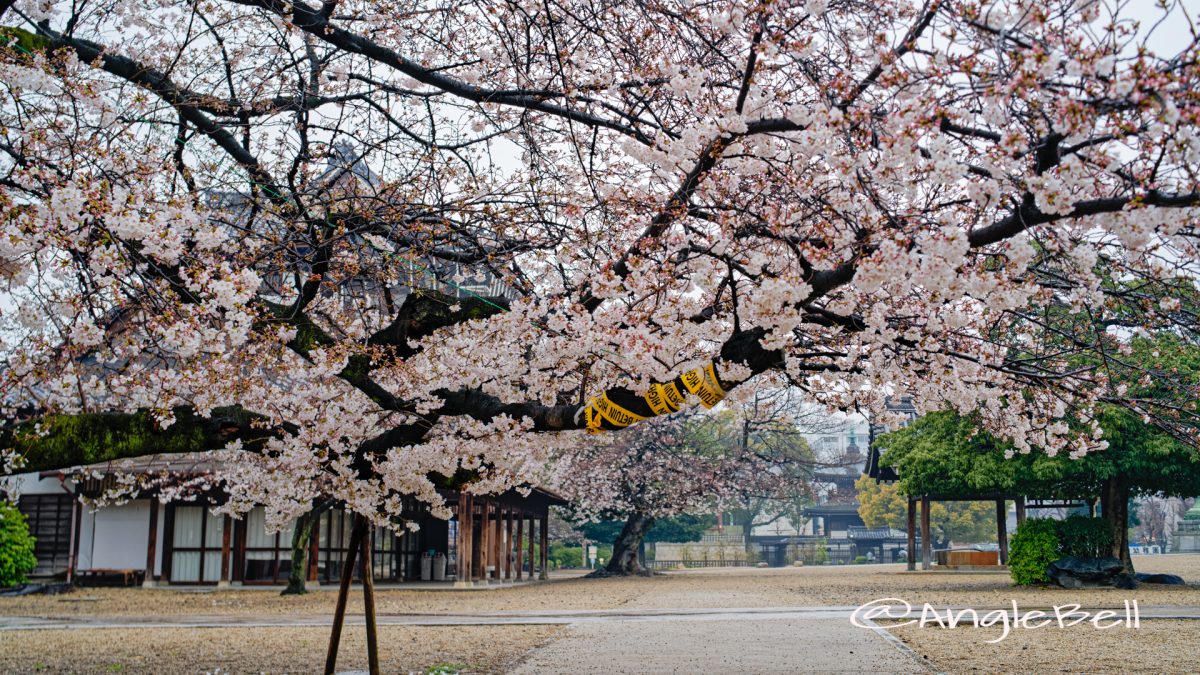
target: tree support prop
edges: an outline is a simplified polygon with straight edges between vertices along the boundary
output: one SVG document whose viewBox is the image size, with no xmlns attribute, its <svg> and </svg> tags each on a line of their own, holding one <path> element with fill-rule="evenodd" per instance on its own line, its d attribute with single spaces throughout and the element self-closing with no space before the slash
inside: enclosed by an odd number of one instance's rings
<svg viewBox="0 0 1200 675">
<path fill-rule="evenodd" d="M 336 661 L 349 593 L 357 557 L 361 554 L 368 655 L 368 669 L 371 675 L 381 674 L 378 657 L 377 630 L 374 597 L 372 559 L 368 520 L 360 515 L 356 515 L 355 524 L 342 570 L 339 590 L 324 672 L 328 675 L 333 675 L 336 670 Z"/>
</svg>

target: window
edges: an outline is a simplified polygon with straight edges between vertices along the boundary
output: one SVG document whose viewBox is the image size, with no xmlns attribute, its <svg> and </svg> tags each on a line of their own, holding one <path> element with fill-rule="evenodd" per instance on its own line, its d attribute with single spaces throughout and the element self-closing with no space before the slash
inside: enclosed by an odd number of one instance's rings
<svg viewBox="0 0 1200 675">
<path fill-rule="evenodd" d="M 340 510 L 333 510 L 322 513 L 318 538 L 319 550 L 317 558 L 318 578 L 322 583 L 331 583 L 339 580 L 350 543 L 354 518 L 353 514 Z M 415 544 L 402 545 L 398 555 L 397 538 L 391 530 L 384 528 L 374 528 L 372 540 L 373 555 L 372 559 L 373 575 L 376 580 L 387 580 L 399 578 L 416 560 L 415 548 L 410 552 L 406 546 L 416 547 Z M 355 576 L 360 575 L 361 567 L 356 563 Z"/>
<path fill-rule="evenodd" d="M 27 519 L 30 534 L 36 538 L 34 553 L 37 560 L 37 566 L 33 574 L 37 576 L 49 576 L 65 573 L 69 565 L 71 546 L 71 512 L 73 504 L 71 496 L 67 494 L 27 494 L 20 497 L 17 505 L 19 510 Z"/>
<path fill-rule="evenodd" d="M 291 568 L 291 546 L 294 523 L 289 523 L 281 532 L 267 533 L 264 508 L 258 507 L 248 513 L 245 520 L 246 533 L 245 538 L 244 567 L 243 581 L 247 583 L 263 582 L 270 583 L 287 578 Z"/>
<path fill-rule="evenodd" d="M 213 515 L 205 506 L 173 506 L 171 542 L 170 582 L 175 583 L 190 583 L 215 582 L 220 580 L 222 551 L 224 532 L 224 517 Z"/>
</svg>

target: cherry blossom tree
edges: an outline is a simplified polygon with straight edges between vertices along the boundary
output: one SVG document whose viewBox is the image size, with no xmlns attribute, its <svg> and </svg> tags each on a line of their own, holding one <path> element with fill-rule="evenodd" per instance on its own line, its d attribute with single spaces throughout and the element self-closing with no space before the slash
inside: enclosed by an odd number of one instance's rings
<svg viewBox="0 0 1200 675">
<path fill-rule="evenodd" d="M 763 452 L 763 448 L 735 443 L 740 428 L 726 415 L 683 413 L 649 420 L 624 433 L 601 438 L 596 442 L 566 451 L 555 463 L 559 476 L 556 484 L 573 500 L 576 517 L 585 520 L 624 520 L 623 528 L 613 541 L 612 555 L 600 576 L 648 574 L 639 554 L 645 536 L 657 519 L 682 514 L 721 510 L 727 501 L 739 501 L 748 494 L 773 495 L 791 478 L 789 463 L 796 458 L 789 454 Z"/>
<path fill-rule="evenodd" d="M 1139 26 L 1122 0 L 789 0 L 765 2 L 380 2 L 376 0 L 20 1 L 0 4 L 4 46 L 0 50 L 0 328 L 7 467 L 38 470 L 147 453 L 220 449 L 234 512 L 265 502 L 277 524 L 329 496 L 381 522 L 399 509 L 400 495 L 417 495 L 444 514 L 430 474 L 467 476 L 474 491 L 498 490 L 540 475 L 552 453 L 579 443 L 581 433 L 619 430 L 691 405 L 744 397 L 747 383 L 773 373 L 829 408 L 881 411 L 885 395 L 907 392 L 922 408 L 967 411 L 1018 448 L 1082 454 L 1105 445 L 1090 412 L 1099 401 L 1125 406 L 1195 443 L 1196 395 L 1166 405 L 1135 400 L 1115 385 L 1127 334 L 1142 329 L 1193 331 L 1196 319 L 1178 299 L 1196 290 L 1200 43 L 1193 31 L 1180 49 L 1161 50 L 1155 21 L 1192 26 L 1183 3 L 1166 0 Z M 1047 327 L 1043 308 L 1066 304 L 1090 321 Z M 483 274 L 503 285 L 503 292 L 471 281 Z M 1106 284 L 1100 270 L 1116 270 L 1123 284 Z M 1132 326 L 1121 309 L 1140 308 Z"/>
</svg>

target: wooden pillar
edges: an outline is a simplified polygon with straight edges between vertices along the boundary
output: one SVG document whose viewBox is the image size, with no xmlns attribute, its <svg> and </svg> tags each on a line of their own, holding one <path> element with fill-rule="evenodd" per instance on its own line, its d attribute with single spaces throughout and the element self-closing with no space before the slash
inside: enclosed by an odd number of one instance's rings
<svg viewBox="0 0 1200 675">
<path fill-rule="evenodd" d="M 247 536 L 247 525 L 248 519 L 242 519 L 234 534 L 233 564 L 232 581 L 239 582 L 244 582 L 245 564 L 245 555 Z"/>
<path fill-rule="evenodd" d="M 465 575 L 469 553 L 465 538 L 466 529 L 464 513 L 465 509 L 465 496 L 460 492 L 457 496 L 456 513 L 455 565 L 455 578 L 456 586 L 465 580 Z"/>
<path fill-rule="evenodd" d="M 531 515 L 529 518 L 528 539 L 528 557 L 530 570 L 528 579 L 532 580 L 536 578 L 535 569 L 536 564 L 535 551 L 535 540 L 534 519 Z"/>
<path fill-rule="evenodd" d="M 488 568 L 490 560 L 491 546 L 491 529 L 490 506 L 489 500 L 485 499 L 480 499 L 480 536 L 479 540 L 480 558 L 479 569 L 477 573 L 477 578 L 481 581 L 487 582 L 488 577 Z"/>
<path fill-rule="evenodd" d="M 68 584 L 73 583 L 78 563 L 78 559 L 80 540 L 80 533 L 82 526 L 82 504 L 76 495 L 72 494 L 72 510 L 70 540 L 70 552 L 68 562 L 67 576 L 66 580 Z"/>
<path fill-rule="evenodd" d="M 522 580 L 523 572 L 523 551 L 524 525 L 525 519 L 523 514 L 519 514 L 516 521 L 515 557 L 516 579 L 518 581 Z"/>
<path fill-rule="evenodd" d="M 921 501 L 921 554 L 922 570 L 929 570 L 931 567 L 932 549 L 932 543 L 930 533 L 930 498 L 927 496 L 922 496 Z"/>
<path fill-rule="evenodd" d="M 492 579 L 497 582 L 503 581 L 503 561 L 502 557 L 503 545 L 503 518 L 501 505 L 497 502 L 493 516 L 493 523 L 491 543 L 491 554 L 492 564 L 494 568 Z"/>
<path fill-rule="evenodd" d="M 309 586 L 315 587 L 319 586 L 319 567 L 320 543 L 321 513 L 315 513 L 305 517 L 312 517 L 316 519 L 314 523 L 309 542 L 309 550 L 307 558 L 306 583 L 306 587 Z"/>
<path fill-rule="evenodd" d="M 473 515 L 472 522 L 472 577 L 476 582 L 481 578 L 486 560 L 485 549 L 485 532 L 482 508 L 484 503 L 484 499 L 476 499 L 473 495 L 472 500 L 472 511 Z"/>
<path fill-rule="evenodd" d="M 1018 496 L 1015 500 L 1016 522 L 1018 528 L 1023 524 L 1026 518 L 1026 513 L 1025 496 Z"/>
<path fill-rule="evenodd" d="M 232 536 L 233 520 L 231 516 L 227 514 L 223 516 L 222 524 L 222 546 L 221 553 L 220 574 L 218 584 L 218 588 L 225 588 L 230 586 L 231 579 L 230 574 L 231 568 Z"/>
<path fill-rule="evenodd" d="M 144 587 L 155 587 L 154 569 L 157 556 L 157 537 L 159 508 L 160 504 L 156 497 L 150 499 L 149 531 L 147 549 L 147 559 L 144 579 L 143 584 Z"/>
<path fill-rule="evenodd" d="M 1007 520 L 1006 500 L 1000 498 L 996 503 L 997 531 L 999 550 L 999 559 L 1001 565 L 1007 565 L 1008 561 Z"/>
<path fill-rule="evenodd" d="M 916 562 L 916 499 L 909 496 L 907 507 L 907 570 L 914 571 Z"/>
<path fill-rule="evenodd" d="M 539 544 L 540 548 L 540 567 L 539 580 L 548 580 L 548 510 L 542 513 L 540 524 L 540 540 Z"/>
<path fill-rule="evenodd" d="M 506 513 L 506 534 L 504 542 L 504 579 L 507 581 L 513 581 L 513 512 L 510 506 Z"/>
</svg>

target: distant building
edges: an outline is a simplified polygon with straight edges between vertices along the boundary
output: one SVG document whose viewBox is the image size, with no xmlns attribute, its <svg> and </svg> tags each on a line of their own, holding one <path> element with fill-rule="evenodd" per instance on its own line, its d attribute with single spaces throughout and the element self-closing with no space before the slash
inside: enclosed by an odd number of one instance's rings
<svg viewBox="0 0 1200 675">
<path fill-rule="evenodd" d="M 211 513 L 209 508 L 224 501 L 219 491 L 192 501 L 160 502 L 156 494 L 144 494 L 126 503 L 92 511 L 79 498 L 98 495 L 120 475 L 169 472 L 194 477 L 214 470 L 203 454 L 145 457 L 127 464 L 89 466 L 104 477 L 77 481 L 57 472 L 19 475 L 19 507 L 36 538 L 37 576 L 120 584 L 224 585 L 264 585 L 285 583 L 291 570 L 292 525 L 277 532 L 267 532 L 264 510 L 258 506 L 239 520 Z M 422 580 L 422 556 L 431 553 L 446 560 L 445 581 L 478 582 L 519 579 L 546 570 L 545 545 L 537 561 L 531 560 L 533 540 L 545 541 L 549 506 L 564 503 L 556 494 L 535 488 L 526 496 L 513 490 L 501 495 L 470 497 L 464 507 L 458 490 L 440 490 L 456 515 L 449 521 L 431 516 L 427 506 L 413 499 L 406 500 L 404 517 L 421 527 L 416 531 L 375 527 L 370 537 L 375 579 L 398 582 Z M 331 583 L 339 581 L 350 540 L 352 514 L 337 507 L 323 513 L 311 542 L 305 577 L 309 583 Z M 464 531 L 460 524 L 469 512 L 471 525 Z"/>
</svg>

